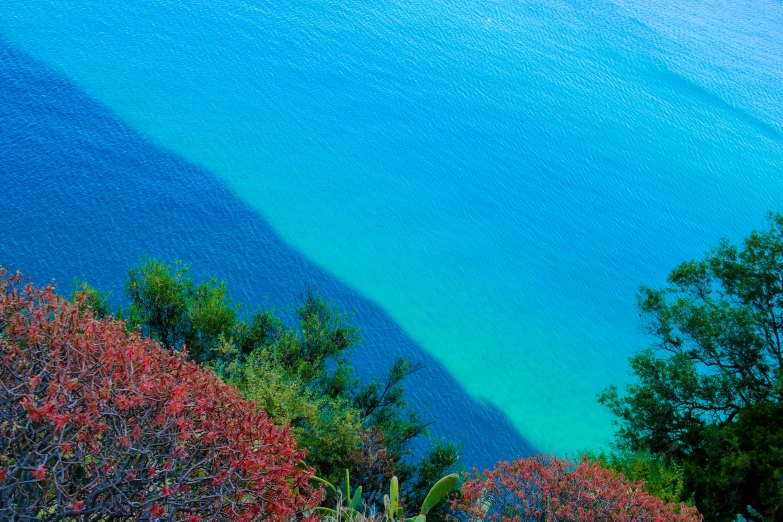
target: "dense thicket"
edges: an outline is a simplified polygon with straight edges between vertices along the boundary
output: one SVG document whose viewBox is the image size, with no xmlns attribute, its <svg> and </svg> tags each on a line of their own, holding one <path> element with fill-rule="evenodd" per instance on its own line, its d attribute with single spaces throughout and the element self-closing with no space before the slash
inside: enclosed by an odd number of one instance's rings
<svg viewBox="0 0 783 522">
<path fill-rule="evenodd" d="M 395 473 L 409 487 L 403 494 L 414 502 L 423 500 L 416 486 L 454 470 L 458 465 L 458 446 L 436 439 L 422 459 L 414 460 L 413 447 L 427 437 L 427 429 L 431 421 L 407 406 L 403 381 L 422 366 L 404 359 L 397 359 L 380 379 L 362 383 L 355 375 L 348 356 L 361 342 L 359 330 L 349 322 L 348 315 L 339 311 L 312 289 L 305 290 L 293 310 L 294 325 L 287 324 L 272 310 L 243 308 L 230 297 L 226 284 L 215 277 L 194 281 L 187 266 L 179 262 L 168 264 L 155 259 L 146 259 L 130 271 L 126 284 L 127 308 L 117 311 L 116 315 L 127 320 L 127 325 L 176 352 L 186 345 L 189 358 L 211 367 L 228 383 L 236 387 L 278 423 L 289 425 L 300 446 L 308 449 L 307 463 L 315 467 L 320 476 L 338 483 L 348 468 L 355 483 L 363 486 L 367 501 L 382 502 L 381 492 Z M 85 305 L 99 315 L 111 315 L 107 296 L 83 283 L 79 290 Z"/>
<path fill-rule="evenodd" d="M 82 302 L 74 306 L 55 294 L 52 287 L 39 289 L 0 268 L 0 520 L 60 520 L 71 516 L 81 520 L 294 520 L 321 501 L 323 495 L 309 486 L 312 470 L 300 466 L 304 453 L 298 450 L 287 428 L 278 427 L 234 389 L 222 383 L 214 373 L 188 361 L 185 353 L 171 353 L 111 318 L 97 320 Z"/>
<path fill-rule="evenodd" d="M 622 395 L 615 386 L 603 393 L 599 399 L 617 416 L 617 443 L 623 451 L 646 453 L 684 471 L 683 498 L 691 498 L 709 520 L 730 521 L 739 513 L 754 520 L 779 520 L 783 515 L 783 421 L 781 368 L 783 361 L 783 215 L 771 213 L 767 230 L 752 232 L 740 247 L 724 240 L 702 260 L 681 263 L 668 277 L 669 286 L 659 289 L 641 288 L 639 307 L 647 329 L 657 340 L 655 346 L 631 358 L 631 369 L 637 380 Z"/>
<path fill-rule="evenodd" d="M 129 307 L 112 312 L 107 296 L 83 283 L 72 307 L 47 290 L 19 290 L 17 278 L 4 278 L 0 344 L 4 352 L 0 468 L 3 509 L 55 518 L 67 512 L 101 515 L 124 506 L 122 516 L 182 516 L 196 511 L 218 516 L 291 517 L 313 504 L 314 494 L 304 486 L 305 471 L 290 467 L 297 458 L 289 437 L 255 412 L 215 376 L 232 385 L 275 421 L 288 427 L 319 474 L 337 484 L 348 468 L 354 486 L 361 486 L 368 504 L 380 504 L 383 490 L 395 473 L 407 485 L 401 496 L 416 506 L 432 483 L 458 466 L 459 447 L 437 440 L 423 460 L 412 461 L 412 444 L 426 435 L 429 421 L 407 407 L 403 381 L 421 367 L 399 358 L 380 379 L 365 384 L 355 376 L 348 355 L 361 341 L 358 328 L 314 291 L 304 291 L 286 323 L 273 310 L 245 309 L 231 299 L 225 283 L 213 278 L 193 281 L 186 265 L 148 259 L 130 271 L 126 289 Z M 617 416 L 616 449 L 609 453 L 589 453 L 582 463 L 543 457 L 503 463 L 467 482 L 452 505 L 471 520 L 698 520 L 697 512 L 678 503 L 694 505 L 711 521 L 773 521 L 783 518 L 783 215 L 771 214 L 767 230 L 753 232 L 739 247 L 724 240 L 701 260 L 685 262 L 671 271 L 666 288 L 642 288 L 638 299 L 641 315 L 656 344 L 630 359 L 635 380 L 624 392 L 611 386 L 598 399 Z M 278 467 L 298 478 L 257 487 L 236 462 L 237 452 L 277 445 L 286 461 Z M 244 430 L 252 413 L 274 437 Z M 200 392 L 212 397 L 211 424 L 205 424 Z M 233 435 L 213 444 L 214 422 Z M 127 475 L 124 466 L 147 466 L 153 473 Z M 427 515 L 436 520 L 446 516 L 442 505 Z M 264 440 L 238 448 L 236 442 L 260 437 Z M 75 405 L 76 416 L 63 414 L 63 404 Z M 143 384 L 146 375 L 155 375 L 155 385 Z M 191 473 L 172 480 L 172 470 Z M 265 460 L 251 468 L 256 472 L 272 461 Z M 229 493 L 222 479 L 242 493 Z M 128 459 L 132 446 L 141 457 Z"/>
</svg>

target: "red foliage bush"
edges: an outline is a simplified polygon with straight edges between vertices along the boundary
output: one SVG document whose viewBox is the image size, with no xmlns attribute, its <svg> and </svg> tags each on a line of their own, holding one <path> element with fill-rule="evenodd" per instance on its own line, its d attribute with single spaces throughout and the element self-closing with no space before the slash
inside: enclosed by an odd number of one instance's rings
<svg viewBox="0 0 783 522">
<path fill-rule="evenodd" d="M 452 508 L 469 519 L 509 522 L 697 522 L 702 519 L 696 510 L 685 505 L 668 504 L 642 490 L 642 483 L 629 481 L 622 476 L 585 459 L 577 464 L 567 459 L 545 456 L 537 456 L 512 462 L 500 462 L 494 469 L 465 482 L 461 491 L 461 497 L 453 502 Z"/>
<path fill-rule="evenodd" d="M 90 313 L 54 294 L 53 287 L 38 289 L 0 268 L 0 520 L 52 520 L 75 516 L 83 520 L 112 518 L 150 520 L 290 520 L 302 517 L 302 511 L 318 504 L 323 494 L 307 485 L 312 471 L 297 467 L 303 457 L 287 430 L 276 426 L 235 390 L 223 384 L 213 373 L 161 348 L 158 344 L 126 331 L 123 324 L 112 319 L 96 321 Z"/>
</svg>

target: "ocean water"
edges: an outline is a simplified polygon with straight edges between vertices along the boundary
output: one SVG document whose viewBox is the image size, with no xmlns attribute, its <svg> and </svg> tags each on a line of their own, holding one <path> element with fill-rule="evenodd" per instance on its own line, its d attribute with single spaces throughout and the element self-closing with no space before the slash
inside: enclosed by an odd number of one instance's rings
<svg viewBox="0 0 783 522">
<path fill-rule="evenodd" d="M 243 298 L 282 302 L 313 281 L 341 304 L 356 309 L 368 343 L 358 362 L 366 374 L 379 371 L 396 353 L 421 356 L 430 368 L 409 391 L 440 418 L 436 432 L 462 438 L 471 464 L 537 451 L 564 453 L 609 442 L 611 422 L 594 398 L 603 387 L 628 381 L 626 357 L 650 343 L 640 330 L 634 295 L 639 284 L 660 284 L 673 264 L 702 254 L 724 235 L 735 240 L 762 224 L 765 211 L 783 208 L 783 6 L 779 2 L 481 1 L 344 0 L 87 2 L 28 0 L 0 4 L 1 71 L 0 172 L 5 189 L 0 198 L 0 262 L 63 281 L 78 274 L 119 290 L 123 272 L 145 253 L 185 258 L 197 269 L 222 275 Z"/>
</svg>

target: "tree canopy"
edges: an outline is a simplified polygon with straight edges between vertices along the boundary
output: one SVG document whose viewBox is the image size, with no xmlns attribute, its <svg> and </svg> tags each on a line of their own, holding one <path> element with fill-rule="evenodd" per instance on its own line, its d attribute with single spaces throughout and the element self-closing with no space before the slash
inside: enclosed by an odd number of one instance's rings
<svg viewBox="0 0 783 522">
<path fill-rule="evenodd" d="M 781 453 L 773 446 L 770 451 L 761 451 L 763 444 L 780 440 L 782 387 L 781 368 L 783 361 L 783 214 L 769 214 L 767 229 L 753 232 L 738 246 L 724 239 L 702 259 L 684 262 L 671 271 L 666 288 L 641 288 L 638 304 L 646 331 L 656 339 L 654 346 L 630 358 L 631 369 L 636 379 L 622 395 L 613 385 L 598 398 L 617 418 L 617 444 L 629 451 L 645 451 L 686 467 L 686 491 L 696 495 L 696 505 L 712 520 L 732 520 L 737 513 L 748 513 L 747 505 L 771 520 L 780 515 L 781 479 L 775 472 L 764 475 L 764 470 L 783 468 Z M 759 483 L 758 489 L 739 487 L 752 477 Z M 698 470 L 709 463 L 707 476 Z M 703 484 L 710 479 L 709 495 Z"/>
</svg>

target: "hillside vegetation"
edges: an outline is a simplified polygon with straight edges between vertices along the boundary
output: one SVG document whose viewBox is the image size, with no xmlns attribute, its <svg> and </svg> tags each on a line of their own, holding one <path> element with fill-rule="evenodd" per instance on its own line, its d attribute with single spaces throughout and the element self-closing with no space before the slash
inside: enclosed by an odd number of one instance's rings
<svg viewBox="0 0 783 522">
<path fill-rule="evenodd" d="M 289 520 L 316 506 L 324 496 L 308 484 L 313 470 L 300 466 L 304 453 L 297 448 L 288 428 L 279 427 L 235 390 L 221 382 L 214 373 L 188 361 L 184 353 L 171 353 L 111 318 L 99 320 L 53 293 L 52 287 L 38 289 L 1 270 L 0 275 L 0 348 L 2 352 L 0 379 L 0 520 L 58 520 L 72 516 L 84 520 L 127 519 Z"/>
<path fill-rule="evenodd" d="M 398 358 L 379 380 L 364 382 L 355 375 L 349 354 L 361 344 L 360 332 L 346 315 L 309 288 L 289 312 L 243 307 L 232 299 L 225 283 L 215 278 L 193 279 L 186 264 L 146 259 L 128 273 L 125 308 L 114 308 L 111 297 L 81 282 L 69 301 L 57 295 L 53 287 L 38 288 L 5 270 L 0 271 L 0 518 L 12 520 L 108 519 L 173 520 L 372 520 L 378 522 L 423 522 L 430 520 L 573 521 L 698 521 L 730 522 L 737 520 L 774 521 L 783 516 L 783 420 L 781 366 L 783 359 L 783 215 L 771 214 L 767 230 L 754 232 L 738 247 L 724 240 L 701 260 L 685 262 L 672 271 L 665 289 L 641 288 L 638 308 L 655 345 L 630 359 L 635 381 L 623 392 L 612 386 L 598 397 L 617 417 L 616 441 L 610 450 L 588 451 L 577 461 L 542 455 L 499 464 L 483 473 L 463 474 L 458 488 L 459 447 L 447 441 L 429 439 L 429 450 L 417 458 L 414 449 L 427 440 L 432 418 L 407 406 L 404 381 L 421 366 Z"/>
</svg>

